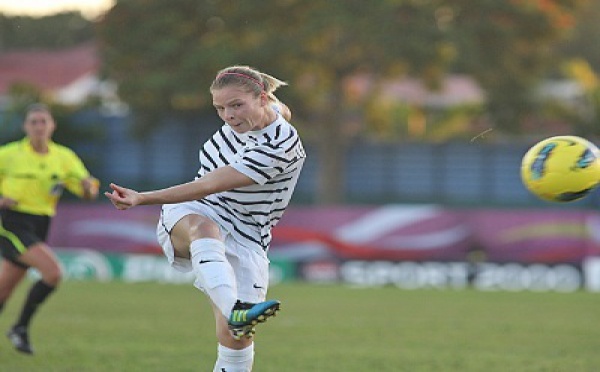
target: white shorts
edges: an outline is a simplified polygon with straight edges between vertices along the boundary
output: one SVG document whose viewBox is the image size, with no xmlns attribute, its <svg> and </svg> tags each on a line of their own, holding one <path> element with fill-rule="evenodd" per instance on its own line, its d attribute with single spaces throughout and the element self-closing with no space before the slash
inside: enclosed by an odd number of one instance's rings
<svg viewBox="0 0 600 372">
<path fill-rule="evenodd" d="M 269 261 L 265 253 L 258 252 L 253 249 L 243 246 L 238 242 L 222 226 L 219 225 L 226 249 L 226 256 L 234 271 L 236 278 L 238 294 L 238 299 L 245 302 L 256 303 L 265 301 L 269 282 Z M 170 237 L 170 232 L 178 221 L 186 215 L 195 214 L 207 217 L 215 221 L 214 212 L 211 208 L 198 202 L 193 201 L 183 203 L 163 205 L 160 218 L 157 225 L 157 238 L 170 265 L 177 270 L 183 272 L 192 272 L 192 265 L 189 259 L 175 257 L 174 249 Z M 199 287 L 201 291 L 205 289 Z"/>
</svg>

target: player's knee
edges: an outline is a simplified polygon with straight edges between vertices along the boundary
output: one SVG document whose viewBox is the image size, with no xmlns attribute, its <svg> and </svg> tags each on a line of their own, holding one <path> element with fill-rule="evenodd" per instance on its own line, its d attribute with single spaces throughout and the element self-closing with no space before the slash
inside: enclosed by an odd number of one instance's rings
<svg viewBox="0 0 600 372">
<path fill-rule="evenodd" d="M 221 234 L 219 226 L 213 221 L 203 216 L 191 214 L 181 219 L 174 227 L 171 232 L 170 237 L 171 241 L 176 252 L 180 252 L 180 257 L 185 257 L 192 242 L 204 238 L 221 239 Z"/>
<path fill-rule="evenodd" d="M 193 219 L 189 225 L 189 230 L 188 230 L 190 241 L 192 241 L 203 238 L 209 238 L 220 239 L 220 230 L 218 225 L 213 221 L 205 217 L 201 216 L 194 216 Z"/>
<path fill-rule="evenodd" d="M 41 273 L 42 277 L 42 279 L 45 283 L 54 287 L 58 286 L 60 283 L 63 277 L 62 270 L 61 272 L 60 267 L 52 267 L 45 270 Z"/>
</svg>

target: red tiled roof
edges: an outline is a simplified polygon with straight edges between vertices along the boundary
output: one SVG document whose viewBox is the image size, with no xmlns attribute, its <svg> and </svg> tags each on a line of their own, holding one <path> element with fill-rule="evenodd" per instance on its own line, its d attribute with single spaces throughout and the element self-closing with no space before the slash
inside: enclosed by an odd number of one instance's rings
<svg viewBox="0 0 600 372">
<path fill-rule="evenodd" d="M 407 77 L 389 80 L 380 86 L 382 97 L 399 101 L 411 104 L 436 106 L 440 107 L 464 104 L 480 103 L 485 100 L 485 95 L 483 91 L 474 79 L 466 75 L 448 75 L 442 80 L 440 89 L 434 90 L 428 89 L 421 80 L 415 78 Z M 356 97 L 364 97 L 373 87 L 373 82 L 371 77 L 366 74 L 360 74 L 351 77 L 346 80 L 346 89 Z"/>
<path fill-rule="evenodd" d="M 435 106 L 448 106 L 471 103 L 482 103 L 484 94 L 473 78 L 463 75 L 448 75 L 442 80 L 440 89 L 434 90 L 428 89 L 420 80 L 413 78 L 407 78 L 400 81 L 395 81 L 391 82 L 385 86 L 384 91 L 387 95 L 400 98 L 409 103 L 418 104 L 427 104 Z"/>
<path fill-rule="evenodd" d="M 55 91 L 70 84 L 86 74 L 97 72 L 100 66 L 95 45 L 90 43 L 66 49 L 58 50 L 38 50 L 16 51 L 0 53 L 0 95 L 5 95 L 12 84 L 19 82 L 24 82 L 35 85 L 45 91 Z"/>
</svg>

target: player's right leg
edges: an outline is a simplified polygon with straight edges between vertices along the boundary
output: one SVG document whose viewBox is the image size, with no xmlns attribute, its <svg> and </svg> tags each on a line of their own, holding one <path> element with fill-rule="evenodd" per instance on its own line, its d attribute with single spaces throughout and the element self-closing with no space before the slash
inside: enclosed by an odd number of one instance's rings
<svg viewBox="0 0 600 372">
<path fill-rule="evenodd" d="M 235 304 L 228 320 L 228 326 L 235 339 L 248 338 L 252 338 L 254 334 L 254 328 L 257 324 L 262 323 L 271 317 L 276 315 L 280 308 L 280 302 L 276 300 L 268 300 L 257 304 L 250 303 L 246 303 L 239 301 Z"/>
<path fill-rule="evenodd" d="M 227 256 L 236 274 L 238 294 L 238 299 L 228 319 L 228 325 L 235 339 L 253 337 L 256 325 L 265 321 L 276 314 L 280 307 L 280 302 L 276 300 L 266 300 L 269 283 L 269 261 L 264 251 L 245 246 L 236 241 L 232 236 L 228 236 L 226 240 L 227 250 Z"/>
<path fill-rule="evenodd" d="M 254 344 L 251 338 L 241 337 L 243 338 L 234 338 L 229 328 L 228 321 L 217 306 L 212 303 L 216 324 L 216 333 L 219 344 L 218 346 L 217 357 L 213 372 L 230 371 L 242 371 L 247 372 L 252 370 L 254 358 Z"/>
<path fill-rule="evenodd" d="M 216 333 L 219 344 L 217 360 L 213 371 L 251 371 L 253 363 L 254 354 L 252 340 L 248 338 L 240 339 L 235 339 L 229 329 L 227 320 L 233 309 L 237 299 L 237 289 L 235 273 L 225 254 L 226 247 L 223 243 L 219 226 L 208 217 L 196 214 L 189 214 L 177 221 L 170 232 L 170 242 L 173 248 L 175 256 L 189 259 L 196 278 L 194 285 L 207 295 L 212 306 L 216 324 Z"/>
<path fill-rule="evenodd" d="M 240 305 L 240 302 L 237 303 L 229 319 L 225 318 L 218 307 L 213 304 L 213 312 L 215 317 L 217 338 L 219 342 L 218 349 L 218 355 L 213 372 L 231 371 L 242 372 L 248 372 L 252 370 L 254 358 L 254 346 L 253 339 L 255 322 L 240 323 L 238 327 L 232 326 L 231 318 L 238 314 L 239 307 L 243 307 L 247 310 L 263 313 L 266 311 L 265 303 L 276 303 L 278 309 L 279 301 L 267 301 L 254 305 L 250 304 Z M 267 317 L 256 315 L 256 319 L 261 319 L 259 322 L 265 321 Z M 271 316 L 275 314 L 276 309 L 272 308 Z"/>
<path fill-rule="evenodd" d="M 190 241 L 190 259 L 196 278 L 194 285 L 209 296 L 211 301 L 228 321 L 228 326 L 234 338 L 239 339 L 243 337 L 250 338 L 254 335 L 254 326 L 265 321 L 279 310 L 280 301 L 264 301 L 264 297 L 247 295 L 248 287 L 259 283 L 264 290 L 259 290 L 260 294 L 265 293 L 268 285 L 265 281 L 268 275 L 259 279 L 244 271 L 241 266 L 251 267 L 253 263 L 248 261 L 242 265 L 238 265 L 237 269 L 242 275 L 239 279 L 226 253 L 227 248 L 220 235 L 220 231 L 216 223 L 204 216 L 193 215 L 184 217 L 193 228 L 188 227 Z M 251 303 L 239 301 L 240 298 L 245 299 L 254 299 Z M 177 235 L 177 224 L 173 230 L 172 235 Z M 238 285 L 243 285 L 240 293 Z M 268 267 L 258 271 L 264 272 Z M 249 279 L 252 283 L 246 283 Z"/>
<path fill-rule="evenodd" d="M 0 262 L 0 312 L 1 312 L 6 302 L 8 301 L 14 290 L 24 277 L 27 271 L 27 267 L 11 262 L 9 259 L 5 258 Z"/>
</svg>

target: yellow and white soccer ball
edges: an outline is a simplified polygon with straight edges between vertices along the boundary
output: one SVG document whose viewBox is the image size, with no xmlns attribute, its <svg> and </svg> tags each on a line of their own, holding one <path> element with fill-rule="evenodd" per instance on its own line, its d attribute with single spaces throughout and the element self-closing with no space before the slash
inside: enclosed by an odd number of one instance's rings
<svg viewBox="0 0 600 372">
<path fill-rule="evenodd" d="M 581 199 L 590 193 L 600 182 L 600 152 L 594 144 L 583 138 L 575 136 L 556 136 L 540 141 L 529 149 L 522 159 L 521 170 L 521 178 L 527 189 L 543 200 L 555 202 L 567 202 Z"/>
</svg>

